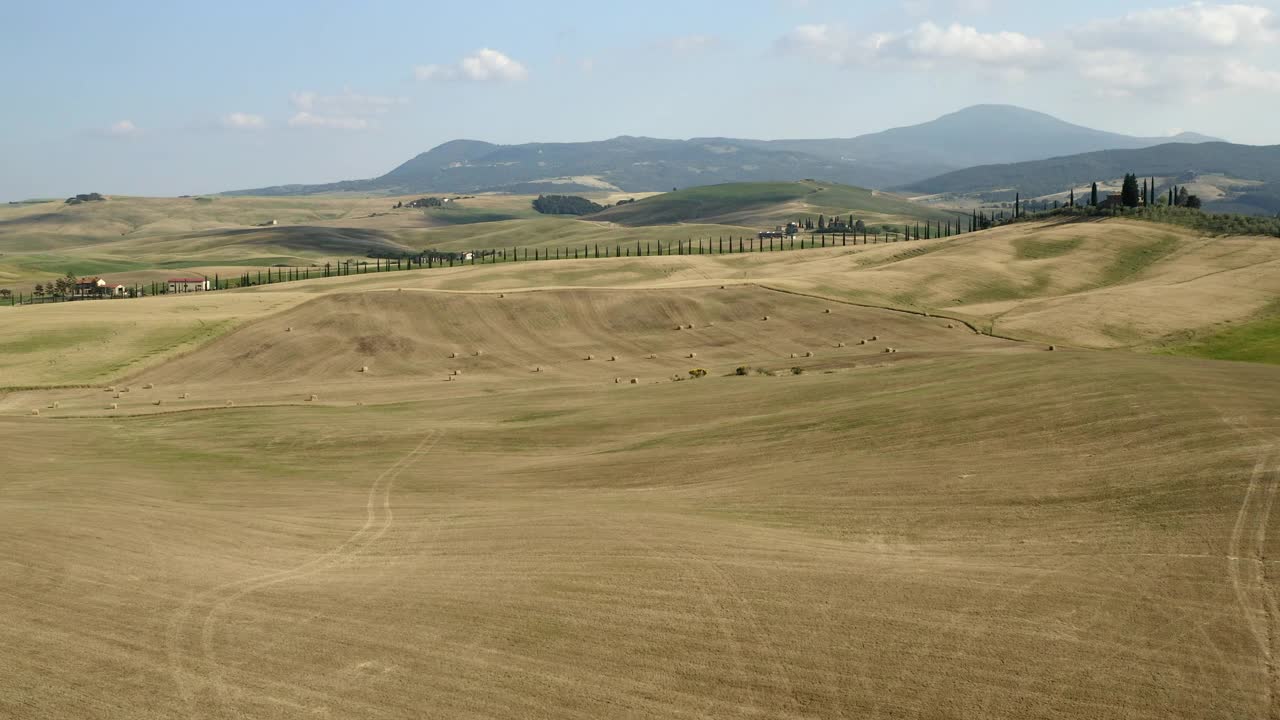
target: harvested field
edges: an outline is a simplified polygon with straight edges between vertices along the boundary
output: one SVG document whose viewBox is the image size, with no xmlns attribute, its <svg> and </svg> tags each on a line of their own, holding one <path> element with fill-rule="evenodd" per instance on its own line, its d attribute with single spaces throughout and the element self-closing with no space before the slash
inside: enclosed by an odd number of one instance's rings
<svg viewBox="0 0 1280 720">
<path fill-rule="evenodd" d="M 959 240 L 941 250 L 856 271 L 851 266 L 901 250 L 875 247 L 760 257 L 686 257 L 486 267 L 317 281 L 211 295 L 14 309 L 0 323 L 0 455 L 0 717 L 31 718 L 724 718 L 1266 718 L 1280 703 L 1272 640 L 1276 635 L 1274 498 L 1280 486 L 1280 366 L 1107 351 L 1002 339 L 972 331 L 973 314 L 930 315 L 854 305 L 897 286 L 895 266 L 962 259 Z M 1112 289 L 1128 293 L 1213 281 L 1242 314 L 1268 279 L 1245 267 L 1215 280 L 1164 264 L 1213 247 L 1181 246 Z M 988 254 L 1006 243 L 1010 263 L 1056 263 L 1097 250 L 1093 238 L 1049 248 L 988 233 L 969 240 Z M 1087 337 L 1098 325 L 1053 326 L 1055 300 L 1010 301 L 1007 317 L 1042 318 L 1035 335 Z"/>
</svg>

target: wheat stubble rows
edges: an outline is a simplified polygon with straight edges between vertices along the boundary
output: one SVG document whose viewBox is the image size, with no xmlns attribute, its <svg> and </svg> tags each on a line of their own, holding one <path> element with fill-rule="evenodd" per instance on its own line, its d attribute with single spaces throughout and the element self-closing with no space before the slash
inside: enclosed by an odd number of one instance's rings
<svg viewBox="0 0 1280 720">
<path fill-rule="evenodd" d="M 236 692 L 228 683 L 227 670 L 217 659 L 216 636 L 218 625 L 236 602 L 245 596 L 263 589 L 334 569 L 356 560 L 364 550 L 384 537 L 393 525 L 392 492 L 395 481 L 405 471 L 413 469 L 439 440 L 440 431 L 431 430 L 410 450 L 374 478 L 366 499 L 364 524 L 342 543 L 293 567 L 222 585 L 191 598 L 171 620 L 167 645 L 175 684 L 178 692 L 193 717 L 202 716 L 209 710 L 219 710 L 221 715 L 231 712 Z M 211 686 L 214 698 L 198 698 L 191 678 L 198 680 L 195 684 Z M 197 645 L 193 653 L 186 645 Z"/>
<path fill-rule="evenodd" d="M 392 293 L 332 307 L 333 322 L 359 326 L 345 309 L 433 343 L 362 385 L 336 369 L 275 346 L 280 382 L 258 384 L 233 360 L 256 346 L 284 342 L 267 322 L 258 341 L 240 332 L 155 374 L 167 390 L 185 369 L 225 380 L 241 396 L 278 393 L 284 403 L 133 417 L 0 419 L 0 442 L 12 469 L 0 483 L 0 670 L 11 681 L 0 694 L 0 714 L 22 717 L 540 718 L 1265 717 L 1271 705 L 1271 547 L 1280 379 L 1271 368 L 1098 353 L 1030 352 L 953 331 L 933 317 L 883 326 L 936 344 L 893 363 L 823 357 L 803 375 L 734 375 L 743 361 L 785 369 L 793 362 L 769 343 L 819 341 L 839 322 L 855 337 L 872 316 L 789 304 L 768 322 L 795 326 L 753 334 L 765 295 L 744 288 L 707 303 L 691 292 L 603 299 L 572 293 L 476 300 L 489 334 L 511 325 L 527 362 L 557 352 L 564 372 L 544 381 L 489 347 L 456 383 L 436 377 L 449 352 L 474 347 L 468 334 L 445 346 L 418 308 L 467 312 L 464 300 Z M 621 328 L 655 306 L 676 314 L 716 306 L 715 326 L 675 332 L 666 316 L 622 340 L 634 355 L 653 342 L 698 342 L 713 375 L 700 381 L 616 385 L 578 352 L 611 336 L 598 328 L 574 337 L 557 318 L 557 301 L 580 321 Z M 288 401 L 306 381 L 321 386 L 321 402 Z M 322 344 L 293 318 L 289 342 Z"/>
</svg>

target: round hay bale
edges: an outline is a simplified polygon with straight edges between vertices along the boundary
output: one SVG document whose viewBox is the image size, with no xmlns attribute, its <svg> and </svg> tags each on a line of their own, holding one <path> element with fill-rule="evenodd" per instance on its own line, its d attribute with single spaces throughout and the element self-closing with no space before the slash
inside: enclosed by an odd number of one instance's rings
<svg viewBox="0 0 1280 720">
<path fill-rule="evenodd" d="M 842 342 L 837 342 L 836 345 L 837 348 L 842 348 L 846 347 L 846 343 Z"/>
<path fill-rule="evenodd" d="M 630 384 L 638 384 L 639 382 L 638 378 L 631 378 L 630 380 Z"/>
<path fill-rule="evenodd" d="M 359 372 L 363 373 L 367 373 L 368 371 L 368 366 L 362 366 Z"/>
<path fill-rule="evenodd" d="M 122 398 L 122 394 L 118 392 L 113 395 L 113 398 L 118 399 Z"/>
<path fill-rule="evenodd" d="M 618 360 L 617 356 L 610 356 L 610 360 L 611 362 L 615 362 Z"/>
<path fill-rule="evenodd" d="M 188 399 L 189 395 L 189 394 L 184 392 L 180 395 L 180 399 L 184 399 L 182 400 Z"/>
<path fill-rule="evenodd" d="M 286 328 L 286 332 L 292 332 L 293 329 L 291 325 Z"/>
<path fill-rule="evenodd" d="M 482 350 L 478 350 L 474 351 L 474 356 L 478 356 L 476 357 L 482 356 L 483 352 Z"/>
<path fill-rule="evenodd" d="M 144 391 L 145 390 L 149 390 L 154 388 L 154 386 L 152 383 L 148 383 L 143 386 Z"/>
<path fill-rule="evenodd" d="M 228 400 L 224 403 L 226 407 L 232 407 L 236 404 L 232 400 Z"/>
<path fill-rule="evenodd" d="M 878 341 L 879 339 L 878 335 L 874 335 L 869 339 L 872 341 Z"/>
<path fill-rule="evenodd" d="M 590 361 L 591 361 L 595 359 L 593 354 L 590 354 L 586 355 L 585 360 Z"/>
<path fill-rule="evenodd" d="M 725 285 L 722 285 L 718 288 L 722 290 L 726 289 L 726 287 Z"/>
<path fill-rule="evenodd" d="M 795 359 L 797 356 L 797 354 L 793 352 L 794 353 L 790 353 L 790 357 L 791 359 Z"/>
<path fill-rule="evenodd" d="M 534 373 L 538 373 L 542 371 L 541 370 L 540 365 L 539 367 L 535 367 L 533 370 Z"/>
<path fill-rule="evenodd" d="M 945 326 L 949 329 L 954 329 L 954 327 L 955 327 L 953 323 L 949 323 Z"/>
<path fill-rule="evenodd" d="M 460 376 L 461 374 L 461 370 L 457 369 L 453 369 L 451 375 L 456 376 Z"/>
<path fill-rule="evenodd" d="M 859 341 L 859 345 L 867 345 L 868 343 L 869 342 L 865 339 L 863 339 Z"/>
<path fill-rule="evenodd" d="M 887 347 L 882 351 L 885 353 L 890 353 L 892 352 L 892 348 Z"/>
<path fill-rule="evenodd" d="M 103 391 L 110 392 L 115 392 L 116 390 L 115 386 L 109 386 Z"/>
<path fill-rule="evenodd" d="M 685 329 L 693 329 L 694 327 L 694 325 L 690 323 L 685 325 Z"/>
<path fill-rule="evenodd" d="M 505 294 L 501 293 L 499 293 L 498 296 L 499 299 L 501 299 L 505 297 Z"/>
<path fill-rule="evenodd" d="M 32 409 L 30 414 L 33 416 L 39 416 L 40 414 L 40 410 L 38 409 Z"/>
<path fill-rule="evenodd" d="M 56 401 L 55 401 L 50 404 L 49 408 L 52 409 L 59 409 L 60 407 L 60 402 Z"/>
<path fill-rule="evenodd" d="M 831 314 L 832 310 L 828 308 L 823 310 L 824 314 Z"/>
<path fill-rule="evenodd" d="M 762 321 L 767 321 L 770 319 L 768 315 L 766 315 L 762 317 Z"/>
<path fill-rule="evenodd" d="M 675 328 L 675 330 L 679 331 L 684 329 L 683 325 L 676 325 Z"/>
<path fill-rule="evenodd" d="M 162 399 L 158 399 L 153 402 L 154 405 L 159 406 L 163 403 Z"/>
<path fill-rule="evenodd" d="M 649 354 L 647 357 L 647 359 L 655 359 L 657 358 L 656 354 Z"/>
<path fill-rule="evenodd" d="M 1049 351 L 1056 351 L 1056 345 L 1050 345 L 1048 348 Z"/>
<path fill-rule="evenodd" d="M 118 403 L 110 403 L 107 409 L 112 410 L 117 410 L 118 408 Z"/>
<path fill-rule="evenodd" d="M 308 398 L 308 402 L 313 402 L 317 400 L 318 396 L 315 394 L 310 394 Z"/>
<path fill-rule="evenodd" d="M 697 354 L 693 352 L 689 353 L 688 352 L 687 358 L 692 359 L 697 357 Z"/>
<path fill-rule="evenodd" d="M 621 384 L 621 378 L 619 377 L 615 377 L 615 384 Z"/>
<path fill-rule="evenodd" d="M 810 351 L 806 351 L 805 353 L 805 357 L 808 358 L 812 358 L 814 353 Z"/>
<path fill-rule="evenodd" d="M 450 352 L 448 357 L 451 359 L 455 359 L 457 357 L 457 353 L 455 352 Z"/>
</svg>

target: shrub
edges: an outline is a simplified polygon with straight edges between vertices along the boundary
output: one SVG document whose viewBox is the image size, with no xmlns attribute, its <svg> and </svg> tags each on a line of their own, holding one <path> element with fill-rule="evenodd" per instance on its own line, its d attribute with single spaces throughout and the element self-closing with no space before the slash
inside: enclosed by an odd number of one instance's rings
<svg viewBox="0 0 1280 720">
<path fill-rule="evenodd" d="M 740 366 L 735 369 L 735 375 L 740 376 L 748 376 L 752 369 L 748 366 Z"/>
<path fill-rule="evenodd" d="M 688 371 L 688 374 L 693 378 L 700 378 L 704 377 L 708 375 L 708 370 L 701 368 L 695 368 Z"/>
<path fill-rule="evenodd" d="M 800 375 L 804 373 L 804 369 L 799 367 L 792 367 L 790 372 L 794 375 Z"/>
</svg>

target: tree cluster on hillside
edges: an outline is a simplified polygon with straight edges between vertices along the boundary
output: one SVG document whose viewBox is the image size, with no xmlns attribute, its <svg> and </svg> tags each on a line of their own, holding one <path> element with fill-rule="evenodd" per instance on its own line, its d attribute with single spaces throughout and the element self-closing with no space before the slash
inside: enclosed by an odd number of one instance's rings
<svg viewBox="0 0 1280 720">
<path fill-rule="evenodd" d="M 604 206 L 579 196 L 553 195 L 541 195 L 531 202 L 533 209 L 542 214 L 577 215 L 588 215 L 603 210 Z"/>
<path fill-rule="evenodd" d="M 424 197 L 408 202 L 407 204 L 398 202 L 395 208 L 405 207 L 416 208 L 423 208 L 440 207 L 444 205 L 443 199 L 436 197 Z"/>
<path fill-rule="evenodd" d="M 93 192 L 94 193 L 78 194 L 73 197 L 67 198 L 64 202 L 67 204 L 77 204 L 85 202 L 104 201 L 106 198 L 99 193 Z"/>
</svg>

